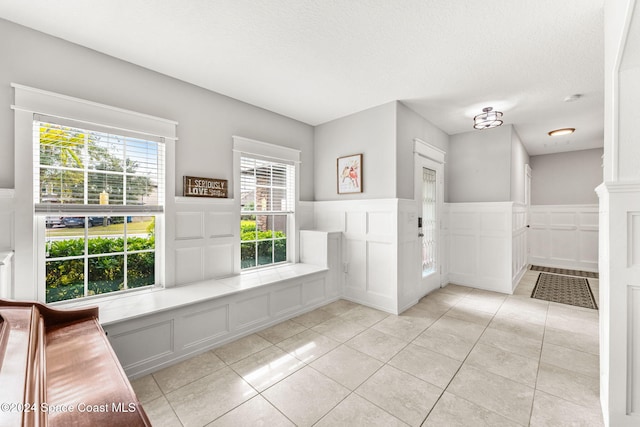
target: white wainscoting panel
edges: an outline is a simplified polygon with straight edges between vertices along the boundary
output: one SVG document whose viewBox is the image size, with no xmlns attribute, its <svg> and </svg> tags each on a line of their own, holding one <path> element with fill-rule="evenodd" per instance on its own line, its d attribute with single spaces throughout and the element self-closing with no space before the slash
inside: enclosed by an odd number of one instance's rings
<svg viewBox="0 0 640 427">
<path fill-rule="evenodd" d="M 514 203 L 512 214 L 512 288 L 514 289 L 526 271 L 528 264 L 528 246 L 527 207 L 522 204 Z"/>
<path fill-rule="evenodd" d="M 453 203 L 445 204 L 448 215 L 448 235 L 449 239 L 448 252 L 448 279 L 453 283 L 504 293 L 512 293 L 513 289 L 512 277 L 513 211 L 513 202 L 494 202 L 492 203 Z"/>
<path fill-rule="evenodd" d="M 598 205 L 533 205 L 530 209 L 530 227 L 529 239 L 530 250 L 529 263 L 535 265 L 591 271 L 598 271 Z"/>
<path fill-rule="evenodd" d="M 13 252 L 15 248 L 14 241 L 14 217 L 15 213 L 14 202 L 14 191 L 10 189 L 0 189 L 0 298 L 13 298 Z"/>
<path fill-rule="evenodd" d="M 239 253 L 239 217 L 235 211 L 234 199 L 215 199 L 188 197 L 175 197 L 175 221 L 168 221 L 169 226 L 175 223 L 175 240 L 172 245 L 175 262 L 175 274 L 176 286 L 203 280 L 227 277 L 240 272 L 236 271 L 236 258 Z"/>
<path fill-rule="evenodd" d="M 347 299 L 392 313 L 398 313 L 398 199 L 380 199 L 378 200 L 359 200 L 315 202 L 315 225 L 318 230 L 343 232 L 341 270 L 343 271 L 342 294 Z"/>
</svg>

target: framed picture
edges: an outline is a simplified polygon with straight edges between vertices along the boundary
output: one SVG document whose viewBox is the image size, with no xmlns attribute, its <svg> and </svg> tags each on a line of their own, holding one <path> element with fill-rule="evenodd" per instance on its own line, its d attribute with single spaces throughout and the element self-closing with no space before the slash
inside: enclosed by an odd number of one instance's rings
<svg viewBox="0 0 640 427">
<path fill-rule="evenodd" d="M 338 194 L 359 193 L 363 191 L 362 178 L 363 180 L 362 158 L 362 154 L 358 154 L 337 158 L 337 190 Z"/>
</svg>

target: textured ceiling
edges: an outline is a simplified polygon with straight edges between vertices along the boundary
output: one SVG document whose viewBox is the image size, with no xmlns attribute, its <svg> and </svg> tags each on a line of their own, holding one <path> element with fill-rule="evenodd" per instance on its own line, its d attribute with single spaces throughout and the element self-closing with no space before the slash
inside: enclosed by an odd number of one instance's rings
<svg viewBox="0 0 640 427">
<path fill-rule="evenodd" d="M 531 155 L 599 147 L 603 145 L 603 0 L 487 0 L 483 1 L 417 0 L 108 0 L 0 0 L 0 17 L 284 115 L 315 125 L 394 100 L 400 100 L 449 134 L 472 131 L 472 117 L 487 105 L 503 111 L 505 123 L 514 125 Z M 559 127 L 574 127 L 578 130 L 571 136 L 551 139 L 546 132 Z M 578 93 L 584 95 L 578 102 L 566 103 L 564 97 Z"/>
</svg>

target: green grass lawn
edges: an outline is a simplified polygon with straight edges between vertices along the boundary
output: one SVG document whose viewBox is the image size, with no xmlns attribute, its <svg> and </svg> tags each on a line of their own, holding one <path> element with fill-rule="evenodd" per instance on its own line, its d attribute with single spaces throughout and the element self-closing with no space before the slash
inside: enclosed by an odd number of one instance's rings
<svg viewBox="0 0 640 427">
<path fill-rule="evenodd" d="M 94 226 L 88 228 L 88 236 L 101 235 L 122 235 L 124 232 L 124 226 L 123 222 L 118 224 L 112 224 L 108 226 Z M 47 236 L 51 237 L 64 236 L 73 236 L 75 237 L 84 235 L 84 228 L 49 228 L 47 231 Z M 148 233 L 147 229 L 153 220 L 149 219 L 148 221 L 135 222 L 127 223 L 127 234 L 146 234 Z"/>
</svg>

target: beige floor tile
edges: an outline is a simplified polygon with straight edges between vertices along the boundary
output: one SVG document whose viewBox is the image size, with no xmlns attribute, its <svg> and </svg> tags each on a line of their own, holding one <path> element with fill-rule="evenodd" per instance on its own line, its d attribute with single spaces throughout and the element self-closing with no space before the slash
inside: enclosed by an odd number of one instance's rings
<svg viewBox="0 0 640 427">
<path fill-rule="evenodd" d="M 534 400 L 532 413 L 530 423 L 531 427 L 565 426 L 586 427 L 600 427 L 604 426 L 602 415 L 599 406 L 589 408 L 575 404 L 551 395 L 545 393 L 536 389 Z"/>
<path fill-rule="evenodd" d="M 599 332 L 598 314 L 598 310 L 578 310 L 570 306 L 558 304 L 550 304 L 547 319 L 546 326 L 551 328 L 563 330 L 575 333 L 582 333 L 597 336 Z"/>
<path fill-rule="evenodd" d="M 488 327 L 485 331 L 478 342 L 496 347 L 506 351 L 535 359 L 539 359 L 542 345 L 542 340 L 535 340 L 518 334 Z"/>
<path fill-rule="evenodd" d="M 454 305 L 447 303 L 443 302 L 439 299 L 428 296 L 422 299 L 416 304 L 412 308 L 418 309 L 426 313 L 430 317 L 436 319 L 440 317 L 448 311 Z M 453 297 L 464 298 L 461 296 L 456 296 L 449 294 L 442 293 L 442 295 L 449 295 Z"/>
<path fill-rule="evenodd" d="M 505 317 L 518 319 L 527 321 L 531 323 L 541 324 L 545 324 L 549 304 L 548 302 L 530 298 L 523 298 L 513 297 L 509 296 L 505 301 L 496 314 L 499 317 Z"/>
<path fill-rule="evenodd" d="M 389 360 L 403 348 L 407 346 L 408 342 L 384 333 L 370 328 L 345 343 L 347 345 L 378 360 L 385 362 Z"/>
<path fill-rule="evenodd" d="M 453 394 L 445 392 L 429 415 L 422 427 L 517 427 L 521 425 L 514 422 L 482 407 L 472 403 Z"/>
<path fill-rule="evenodd" d="M 522 425 L 528 424 L 535 389 L 495 374 L 474 368 L 465 364 L 454 378 L 447 391 L 487 409 L 495 412 L 502 416 Z"/>
<path fill-rule="evenodd" d="M 224 362 L 213 353 L 208 351 L 153 373 L 154 378 L 164 393 L 168 393 L 196 380 L 212 373 L 226 366 Z"/>
<path fill-rule="evenodd" d="M 258 332 L 257 334 L 273 344 L 275 344 L 302 332 L 308 328 L 298 323 L 291 320 L 288 320 Z"/>
<path fill-rule="evenodd" d="M 408 317 L 394 316 L 392 315 L 377 323 L 372 328 L 376 330 L 398 338 L 404 340 L 409 341 L 415 338 L 433 323 L 431 319 L 427 318 Z"/>
<path fill-rule="evenodd" d="M 355 389 L 361 384 L 384 364 L 380 361 L 358 351 L 344 345 L 343 344 L 310 364 L 310 366 L 337 382 L 351 390 Z"/>
<path fill-rule="evenodd" d="M 516 334 L 523 337 L 538 341 L 542 341 L 545 331 L 544 322 L 539 323 L 531 322 L 527 320 L 505 316 L 498 313 L 489 324 L 487 327 Z"/>
<path fill-rule="evenodd" d="M 546 328 L 544 336 L 544 342 L 563 346 L 595 355 L 599 355 L 599 337 L 596 335 L 571 332 L 550 328 Z"/>
<path fill-rule="evenodd" d="M 291 354 L 304 363 L 309 363 L 337 347 L 341 343 L 312 330 L 307 330 L 277 344 L 278 347 Z"/>
<path fill-rule="evenodd" d="M 230 410 L 256 395 L 256 391 L 238 375 L 230 369 L 226 367 L 167 394 L 166 397 L 185 427 L 200 426 L 207 424 Z"/>
<path fill-rule="evenodd" d="M 347 320 L 341 317 L 335 317 L 311 328 L 315 332 L 325 335 L 332 339 L 342 343 L 352 338 L 367 328 L 358 323 Z"/>
<path fill-rule="evenodd" d="M 327 413 L 349 394 L 349 390 L 310 367 L 305 367 L 267 390 L 262 395 L 298 426 L 302 427 L 312 425 Z"/>
<path fill-rule="evenodd" d="M 173 410 L 165 397 L 162 396 L 158 398 L 143 404 L 143 408 L 153 426 L 174 427 L 182 427 L 182 424 Z"/>
<path fill-rule="evenodd" d="M 229 366 L 257 390 L 260 392 L 302 368 L 305 364 L 291 354 L 286 352 L 278 347 L 272 346 L 252 355 Z"/>
<path fill-rule="evenodd" d="M 403 371 L 413 375 L 438 387 L 444 389 L 449 383 L 461 365 L 460 361 L 432 351 L 418 345 L 410 344 L 399 352 L 394 358 L 389 361 L 389 365 L 393 366 Z"/>
<path fill-rule="evenodd" d="M 502 350 L 502 349 L 489 345 L 478 343 L 474 348 L 466 359 L 465 363 L 473 367 L 493 373 L 534 388 L 536 384 L 536 380 L 538 367 L 538 360 Z"/>
<path fill-rule="evenodd" d="M 429 330 L 441 332 L 460 337 L 465 340 L 471 342 L 476 342 L 486 328 L 484 326 L 452 317 L 446 317 L 444 316 L 429 327 Z"/>
<path fill-rule="evenodd" d="M 216 355 L 223 361 L 228 364 L 234 363 L 248 356 L 264 349 L 272 345 L 272 344 L 263 338 L 255 334 L 252 334 L 224 345 L 213 350 Z"/>
<path fill-rule="evenodd" d="M 308 328 L 310 328 L 336 316 L 320 308 L 293 318 L 292 320 Z"/>
<path fill-rule="evenodd" d="M 449 283 L 445 286 L 440 289 L 441 292 L 448 293 L 456 295 L 460 295 L 464 296 L 468 294 L 473 291 L 473 288 L 468 287 Z"/>
<path fill-rule="evenodd" d="M 426 310 L 421 304 L 417 304 L 402 312 L 398 317 L 410 319 L 412 318 L 428 320 L 431 323 L 435 322 L 439 318 L 443 315 L 441 314 L 435 314 L 431 311 Z M 450 309 L 444 310 L 443 309 L 443 313 L 449 310 Z"/>
<path fill-rule="evenodd" d="M 275 427 L 292 427 L 296 426 L 280 412 L 261 396 L 256 396 L 206 426 L 209 427 L 252 427 L 256 426 Z"/>
<path fill-rule="evenodd" d="M 588 353 L 549 343 L 545 341 L 543 345 L 541 357 L 541 362 L 556 366 L 595 378 L 599 378 L 600 370 L 599 356 Z"/>
<path fill-rule="evenodd" d="M 463 298 L 464 298 L 464 294 L 454 294 L 446 292 L 441 289 L 437 289 L 424 297 L 421 301 L 425 299 L 436 301 L 449 306 L 453 306 Z"/>
<path fill-rule="evenodd" d="M 599 395 L 599 379 L 576 373 L 572 371 L 544 363 L 540 363 L 537 384 L 537 389 L 552 395 L 558 397 L 568 400 L 578 405 L 590 407 L 595 407 L 600 404 Z"/>
<path fill-rule="evenodd" d="M 412 343 L 421 346 L 430 350 L 450 357 L 461 361 L 465 359 L 473 347 L 475 342 L 453 334 L 429 328 L 415 339 Z"/>
<path fill-rule="evenodd" d="M 413 426 L 418 425 L 424 420 L 442 392 L 441 389 L 393 367 L 385 365 L 356 390 L 356 393 L 408 424 Z"/>
<path fill-rule="evenodd" d="M 457 303 L 455 307 L 464 307 L 486 312 L 492 314 L 496 313 L 503 303 L 506 297 L 505 295 L 493 293 L 489 293 L 486 291 L 480 291 L 486 293 L 480 293 L 478 289 L 465 296 L 462 300 Z"/>
<path fill-rule="evenodd" d="M 487 326 L 493 318 L 493 314 L 483 311 L 478 310 L 462 305 L 453 307 L 448 311 L 444 315 L 444 317 L 451 317 L 477 324 L 483 326 Z"/>
<path fill-rule="evenodd" d="M 130 381 L 138 400 L 142 403 L 148 402 L 154 400 L 163 395 L 163 394 L 160 388 L 153 377 L 153 375 L 146 375 L 146 376 Z"/>
<path fill-rule="evenodd" d="M 362 325 L 362 326 L 369 327 L 382 320 L 389 316 L 389 314 L 378 310 L 359 305 L 352 309 L 341 315 L 341 317 L 347 320 L 355 322 Z"/>
<path fill-rule="evenodd" d="M 343 314 L 359 305 L 350 301 L 344 300 L 341 299 L 333 302 L 327 305 L 321 307 L 321 309 L 335 316 L 339 316 L 339 315 Z"/>
<path fill-rule="evenodd" d="M 337 426 L 352 427 L 400 427 L 408 425 L 356 394 L 351 394 L 338 405 L 315 425 L 318 427 L 333 427 Z"/>
</svg>

